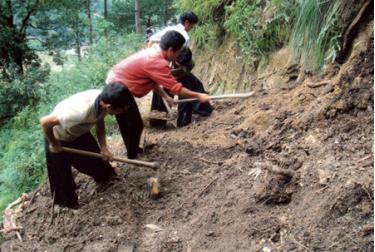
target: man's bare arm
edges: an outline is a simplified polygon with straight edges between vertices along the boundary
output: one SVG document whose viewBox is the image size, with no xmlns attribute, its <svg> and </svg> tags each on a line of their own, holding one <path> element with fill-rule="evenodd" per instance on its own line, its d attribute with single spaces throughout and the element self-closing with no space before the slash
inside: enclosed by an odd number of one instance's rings
<svg viewBox="0 0 375 252">
<path fill-rule="evenodd" d="M 105 157 L 103 159 L 108 161 L 109 160 L 112 158 L 112 155 L 108 149 L 106 140 L 105 125 L 104 118 L 100 118 L 102 119 L 98 120 L 95 126 L 96 128 L 96 133 L 100 147 L 101 150 L 101 154 Z"/>
<path fill-rule="evenodd" d="M 44 135 L 47 139 L 49 143 L 49 147 L 51 152 L 61 152 L 62 150 L 60 142 L 56 139 L 53 133 L 53 127 L 60 124 L 59 120 L 58 120 L 57 116 L 53 115 L 49 115 L 41 118 L 40 121 L 41 128 Z"/>
<path fill-rule="evenodd" d="M 208 95 L 204 93 L 200 93 L 198 92 L 192 91 L 184 87 L 183 86 L 178 95 L 187 98 L 197 98 L 200 103 L 204 103 L 209 101 L 209 99 Z"/>
</svg>

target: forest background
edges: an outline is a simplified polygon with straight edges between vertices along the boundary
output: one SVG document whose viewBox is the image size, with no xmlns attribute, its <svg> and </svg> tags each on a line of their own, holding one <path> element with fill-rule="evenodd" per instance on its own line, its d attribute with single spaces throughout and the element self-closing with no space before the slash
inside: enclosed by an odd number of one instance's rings
<svg viewBox="0 0 375 252">
<path fill-rule="evenodd" d="M 238 45 L 238 51 L 254 69 L 267 63 L 267 58 L 270 53 L 286 45 L 292 47 L 296 60 L 303 72 L 312 73 L 320 71 L 326 63 L 334 61 L 342 55 L 344 24 L 342 14 L 348 1 L 288 0 L 211 0 L 207 1 L 177 0 L 63 0 L 0 0 L 0 29 L 0 211 L 23 193 L 33 190 L 46 180 L 46 173 L 44 155 L 44 142 L 38 123 L 41 116 L 49 113 L 56 103 L 74 93 L 91 88 L 102 88 L 107 73 L 111 66 L 121 59 L 145 46 L 144 32 L 149 25 L 156 31 L 167 25 L 176 24 L 179 14 L 188 10 L 194 11 L 198 16 L 200 21 L 191 33 L 194 49 L 194 55 L 198 55 L 199 50 L 216 50 L 228 37 Z M 114 127 L 113 120 L 107 120 L 109 127 Z"/>
</svg>

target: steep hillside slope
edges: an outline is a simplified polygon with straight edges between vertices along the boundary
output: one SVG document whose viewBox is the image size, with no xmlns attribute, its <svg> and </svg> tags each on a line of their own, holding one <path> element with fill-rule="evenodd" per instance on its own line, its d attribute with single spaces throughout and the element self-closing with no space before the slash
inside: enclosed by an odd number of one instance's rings
<svg viewBox="0 0 375 252">
<path fill-rule="evenodd" d="M 55 212 L 51 219 L 51 201 L 47 184 L 41 188 L 30 201 L 26 201 L 26 207 L 19 219 L 21 243 L 14 232 L 7 235 L 1 251 L 66 251 L 373 251 L 373 245 L 373 90 L 373 24 L 368 29 L 356 43 L 349 60 L 343 65 L 328 69 L 324 74 L 307 79 L 301 83 L 295 83 L 295 74 L 285 69 L 267 77 L 279 80 L 280 86 L 266 85 L 262 82 L 254 82 L 255 96 L 245 101 L 215 102 L 215 111 L 209 119 L 197 119 L 193 125 L 182 129 L 162 131 L 146 129 L 147 160 L 160 160 L 161 168 L 156 172 L 146 168 L 116 164 L 119 180 L 102 192 L 96 192 L 94 182 L 81 174 L 76 176 L 80 198 L 81 208 L 75 211 L 64 209 Z M 148 197 L 147 177 L 158 176 L 161 181 L 163 197 L 155 201 Z M 121 141 L 115 136 L 110 142 L 117 155 L 123 155 Z"/>
</svg>

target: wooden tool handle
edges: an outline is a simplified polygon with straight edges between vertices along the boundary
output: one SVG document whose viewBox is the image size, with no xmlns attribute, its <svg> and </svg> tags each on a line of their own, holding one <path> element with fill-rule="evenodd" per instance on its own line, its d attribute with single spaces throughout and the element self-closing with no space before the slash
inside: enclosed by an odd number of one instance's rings
<svg viewBox="0 0 375 252">
<path fill-rule="evenodd" d="M 156 169 L 159 168 L 159 164 L 156 162 L 151 162 L 143 161 L 132 159 L 122 158 L 116 157 L 112 157 L 111 161 L 117 161 L 125 163 L 129 163 L 131 164 L 144 166 L 154 168 L 152 169 Z M 66 147 L 62 147 L 62 148 L 64 151 L 76 154 L 84 155 L 99 158 L 103 158 L 103 155 L 101 154 L 87 151 L 70 148 Z"/>
<path fill-rule="evenodd" d="M 163 102 L 163 103 L 165 106 L 168 113 L 168 114 L 172 114 L 172 112 L 171 108 L 166 100 L 167 99 L 164 99 L 162 95 L 159 95 Z M 169 96 L 168 95 L 165 90 L 164 90 L 162 86 L 158 86 L 160 87 L 160 91 L 163 93 L 164 93 L 165 96 Z"/>
<path fill-rule="evenodd" d="M 209 99 L 212 100 L 230 99 L 237 98 L 247 98 L 253 95 L 255 93 L 253 92 L 250 92 L 248 93 L 229 94 L 219 95 L 213 96 L 209 96 Z M 196 98 L 188 98 L 190 99 L 186 99 L 176 100 L 175 103 L 181 103 L 195 101 L 199 100 Z"/>
<path fill-rule="evenodd" d="M 172 110 L 167 101 L 162 97 L 161 98 L 167 110 L 168 114 L 172 114 Z"/>
</svg>

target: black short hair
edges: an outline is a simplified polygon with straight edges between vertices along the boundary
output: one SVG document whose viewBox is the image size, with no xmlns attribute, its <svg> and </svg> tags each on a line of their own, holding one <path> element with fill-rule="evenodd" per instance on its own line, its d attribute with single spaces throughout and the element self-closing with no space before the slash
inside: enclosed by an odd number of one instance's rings
<svg viewBox="0 0 375 252">
<path fill-rule="evenodd" d="M 131 104 L 132 95 L 125 85 L 119 82 L 115 82 L 109 84 L 104 87 L 102 91 L 100 96 L 101 100 L 102 101 L 107 104 L 110 104 L 114 109 L 124 107 Z"/>
<path fill-rule="evenodd" d="M 171 47 L 172 47 L 173 51 L 178 51 L 184 44 L 186 40 L 185 39 L 179 32 L 173 30 L 165 33 L 161 38 L 159 45 L 162 50 L 166 50 Z"/>
<path fill-rule="evenodd" d="M 190 24 L 197 24 L 198 22 L 198 18 L 196 14 L 190 11 L 189 12 L 185 12 L 180 15 L 179 20 L 182 25 L 183 23 L 184 25 L 185 21 L 189 21 Z"/>
<path fill-rule="evenodd" d="M 186 66 L 191 62 L 192 58 L 192 53 L 190 49 L 188 47 L 184 46 L 181 50 L 177 58 L 176 57 L 176 61 L 179 65 Z"/>
</svg>

